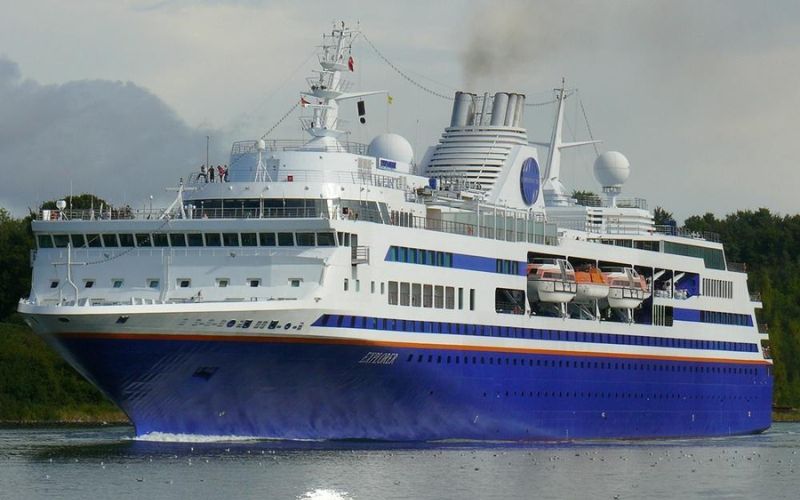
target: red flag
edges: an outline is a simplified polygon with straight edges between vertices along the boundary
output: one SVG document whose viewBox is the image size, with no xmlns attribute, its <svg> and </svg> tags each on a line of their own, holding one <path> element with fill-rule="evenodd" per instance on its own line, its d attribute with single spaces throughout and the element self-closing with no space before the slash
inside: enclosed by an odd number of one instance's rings
<svg viewBox="0 0 800 500">
<path fill-rule="evenodd" d="M 351 72 L 355 71 L 354 70 L 354 60 L 352 56 L 350 56 L 348 60 L 348 67 Z"/>
<path fill-rule="evenodd" d="M 305 107 L 309 105 L 310 103 L 303 98 L 305 97 L 301 97 L 300 103 L 302 107 Z"/>
</svg>

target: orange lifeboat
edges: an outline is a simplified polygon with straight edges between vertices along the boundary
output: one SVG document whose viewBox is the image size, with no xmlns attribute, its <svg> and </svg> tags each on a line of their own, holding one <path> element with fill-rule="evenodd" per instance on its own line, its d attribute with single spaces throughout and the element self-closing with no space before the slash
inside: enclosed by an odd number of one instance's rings
<svg viewBox="0 0 800 500">
<path fill-rule="evenodd" d="M 607 298 L 609 294 L 609 286 L 600 270 L 593 266 L 589 266 L 581 270 L 576 270 L 575 275 L 577 286 L 577 291 L 575 299 L 576 302 L 590 302 Z"/>
</svg>

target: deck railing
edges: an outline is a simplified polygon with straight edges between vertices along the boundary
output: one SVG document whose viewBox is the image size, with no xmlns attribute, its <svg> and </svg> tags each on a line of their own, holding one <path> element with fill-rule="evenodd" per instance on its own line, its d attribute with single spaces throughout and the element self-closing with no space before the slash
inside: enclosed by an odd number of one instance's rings
<svg viewBox="0 0 800 500">
<path fill-rule="evenodd" d="M 689 230 L 685 228 L 677 227 L 670 225 L 654 225 L 655 229 L 657 233 L 673 236 L 676 236 L 686 238 L 704 240 L 714 242 L 720 242 L 720 237 L 718 233 L 706 231 L 701 232 Z"/>
</svg>

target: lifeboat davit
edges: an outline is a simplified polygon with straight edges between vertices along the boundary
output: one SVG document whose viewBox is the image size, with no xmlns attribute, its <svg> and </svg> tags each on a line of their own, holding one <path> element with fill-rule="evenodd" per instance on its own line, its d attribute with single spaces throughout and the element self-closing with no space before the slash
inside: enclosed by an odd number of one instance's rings
<svg viewBox="0 0 800 500">
<path fill-rule="evenodd" d="M 531 299 L 545 303 L 567 303 L 575 298 L 577 291 L 577 286 L 574 269 L 569 262 L 563 259 L 534 259 L 528 266 L 528 294 Z"/>
<path fill-rule="evenodd" d="M 609 294 L 609 286 L 600 270 L 597 267 L 589 266 L 583 269 L 575 271 L 577 287 L 577 292 L 575 298 L 575 302 L 592 302 L 598 300 L 606 299 Z"/>
<path fill-rule="evenodd" d="M 649 288 L 644 278 L 634 269 L 630 267 L 606 268 L 603 273 L 603 277 L 609 286 L 609 290 L 607 299 L 610 308 L 627 309 L 632 309 L 637 307 L 646 299 L 650 296 Z"/>
</svg>

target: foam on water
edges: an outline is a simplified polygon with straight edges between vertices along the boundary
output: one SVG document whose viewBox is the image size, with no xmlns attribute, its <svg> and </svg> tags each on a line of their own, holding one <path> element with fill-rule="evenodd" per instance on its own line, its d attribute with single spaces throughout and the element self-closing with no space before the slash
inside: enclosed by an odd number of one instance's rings
<svg viewBox="0 0 800 500">
<path fill-rule="evenodd" d="M 208 435 L 180 434 L 157 432 L 153 432 L 132 438 L 133 440 L 151 442 L 168 442 L 191 443 L 201 443 L 254 441 L 264 439 L 254 436 L 222 435 Z"/>
<path fill-rule="evenodd" d="M 340 492 L 330 489 L 318 489 L 311 491 L 309 491 L 297 497 L 298 500 L 351 500 L 347 492 Z"/>
</svg>

